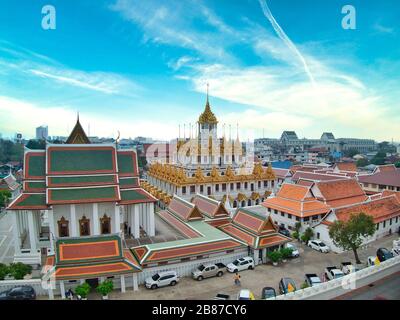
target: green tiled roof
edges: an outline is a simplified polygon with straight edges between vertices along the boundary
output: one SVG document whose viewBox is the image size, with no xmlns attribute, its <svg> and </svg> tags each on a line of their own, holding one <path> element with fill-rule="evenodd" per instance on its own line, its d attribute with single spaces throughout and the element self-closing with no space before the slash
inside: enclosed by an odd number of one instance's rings
<svg viewBox="0 0 400 320">
<path fill-rule="evenodd" d="M 128 174 L 135 175 L 138 174 L 134 172 L 134 167 L 135 169 L 136 165 L 134 157 L 135 154 L 131 152 L 118 152 L 117 158 L 118 160 L 118 170 L 120 174 Z"/>
<path fill-rule="evenodd" d="M 9 209 L 14 210 L 19 210 L 32 208 L 35 209 L 39 209 L 43 208 L 44 209 L 47 207 L 46 202 L 46 194 L 40 194 L 21 194 L 15 201 L 11 203 Z"/>
<path fill-rule="evenodd" d="M 53 147 L 49 152 L 48 157 L 50 157 L 50 166 L 48 169 L 49 173 L 60 172 L 68 173 L 69 172 L 94 172 L 102 170 L 114 171 L 113 162 L 113 155 L 114 151 L 112 148 L 105 150 L 100 150 L 93 148 L 93 150 L 85 150 L 73 150 L 75 149 L 68 150 L 64 149 L 58 150 Z"/>
<path fill-rule="evenodd" d="M 132 190 L 122 190 L 120 191 L 121 195 L 121 200 L 122 202 L 126 201 L 137 200 L 145 200 L 150 198 L 146 193 L 137 191 L 141 189 L 134 189 Z"/>
<path fill-rule="evenodd" d="M 49 196 L 48 203 L 63 203 L 64 200 L 67 203 L 71 203 L 74 201 L 80 202 L 91 201 L 118 201 L 118 190 L 116 186 L 112 186 L 108 187 L 104 187 L 82 188 L 58 189 L 49 189 Z"/>
<path fill-rule="evenodd" d="M 44 153 L 40 155 L 30 155 L 29 157 L 28 172 L 27 172 L 29 177 L 44 177 L 45 175 L 45 153 Z"/>
<path fill-rule="evenodd" d="M 48 180 L 49 185 L 55 185 L 59 186 L 66 185 L 72 185 L 70 184 L 78 185 L 83 184 L 81 185 L 88 184 L 96 184 L 100 185 L 106 183 L 111 183 L 115 182 L 116 175 L 103 175 L 85 176 L 79 175 L 81 176 L 67 177 L 49 177 Z"/>
<path fill-rule="evenodd" d="M 139 179 L 137 178 L 120 178 L 119 181 L 119 183 L 121 187 L 128 186 L 128 185 L 130 186 L 132 185 L 139 186 Z"/>
<path fill-rule="evenodd" d="M 46 185 L 45 181 L 27 181 L 26 183 L 26 187 L 29 189 L 46 189 Z"/>
</svg>

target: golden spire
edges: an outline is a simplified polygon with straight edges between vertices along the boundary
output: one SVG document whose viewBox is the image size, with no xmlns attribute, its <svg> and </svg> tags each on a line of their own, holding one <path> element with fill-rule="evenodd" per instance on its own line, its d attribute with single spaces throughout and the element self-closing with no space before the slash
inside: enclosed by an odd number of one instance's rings
<svg viewBox="0 0 400 320">
<path fill-rule="evenodd" d="M 209 86 L 207 83 L 207 93 L 205 109 L 203 113 L 199 116 L 199 120 L 198 122 L 202 124 L 206 123 L 211 124 L 217 124 L 218 122 L 216 117 L 212 111 L 209 103 L 209 99 L 208 86 Z"/>
</svg>

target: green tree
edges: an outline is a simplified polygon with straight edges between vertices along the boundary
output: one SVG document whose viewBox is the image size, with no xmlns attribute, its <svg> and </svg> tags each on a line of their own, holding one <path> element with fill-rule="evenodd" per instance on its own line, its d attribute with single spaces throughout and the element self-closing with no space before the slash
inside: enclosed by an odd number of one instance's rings
<svg viewBox="0 0 400 320">
<path fill-rule="evenodd" d="M 24 277 L 32 272 L 32 266 L 24 264 L 20 262 L 16 263 L 12 263 L 9 268 L 10 269 L 10 273 L 14 278 L 15 279 L 19 280 L 24 279 Z"/>
<path fill-rule="evenodd" d="M 305 243 L 307 244 L 310 239 L 314 236 L 314 233 L 311 227 L 308 227 L 305 231 L 301 237 L 301 240 Z"/>
<path fill-rule="evenodd" d="M 46 147 L 46 141 L 44 140 L 40 140 L 33 139 L 29 140 L 26 146 L 29 149 L 35 149 L 44 150 Z"/>
<path fill-rule="evenodd" d="M 386 152 L 380 151 L 372 158 L 371 163 L 377 165 L 381 165 L 385 164 L 386 154 Z"/>
<path fill-rule="evenodd" d="M 83 299 L 87 297 L 91 289 L 90 285 L 86 282 L 82 284 L 77 286 L 75 289 L 75 293 L 78 295 L 80 295 Z"/>
<path fill-rule="evenodd" d="M 329 234 L 335 245 L 345 250 L 352 250 L 354 254 L 357 265 L 361 263 L 358 255 L 357 250 L 363 242 L 363 238 L 374 235 L 375 229 L 375 225 L 373 219 L 373 217 L 362 212 L 357 213 L 352 213 L 348 221 L 346 222 L 337 220 L 330 226 L 329 230 Z"/>
<path fill-rule="evenodd" d="M 349 150 L 345 150 L 344 153 L 345 156 L 351 158 L 356 155 L 359 154 L 358 150 L 356 149 L 347 149 Z"/>
<path fill-rule="evenodd" d="M 395 167 L 398 168 L 400 168 L 400 161 L 399 161 L 395 163 Z"/>
<path fill-rule="evenodd" d="M 8 275 L 10 271 L 8 266 L 2 263 L 0 263 L 0 280 L 4 280 L 7 275 Z"/>
<path fill-rule="evenodd" d="M 96 291 L 100 293 L 102 296 L 106 296 L 114 289 L 114 285 L 112 281 L 110 280 L 105 280 L 97 286 Z"/>
<path fill-rule="evenodd" d="M 8 203 L 8 202 L 11 197 L 11 192 L 8 190 L 0 190 L 0 208 L 5 207 Z"/>
<path fill-rule="evenodd" d="M 369 163 L 368 159 L 364 158 L 360 158 L 362 159 L 358 159 L 356 163 L 357 167 L 364 167 L 368 165 Z"/>
</svg>

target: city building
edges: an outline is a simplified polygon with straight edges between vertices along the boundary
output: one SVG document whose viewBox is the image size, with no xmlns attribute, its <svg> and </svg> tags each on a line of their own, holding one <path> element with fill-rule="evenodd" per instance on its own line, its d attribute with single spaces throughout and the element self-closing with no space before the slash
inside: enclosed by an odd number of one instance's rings
<svg viewBox="0 0 400 320">
<path fill-rule="evenodd" d="M 380 195 L 366 201 L 352 204 L 332 209 L 320 223 L 314 227 L 314 231 L 316 238 L 321 240 L 328 245 L 329 245 L 333 252 L 343 252 L 343 250 L 335 245 L 329 235 L 329 227 L 336 221 L 341 221 L 346 222 L 350 218 L 351 214 L 362 212 L 373 217 L 373 220 L 376 226 L 376 231 L 373 236 L 364 239 L 363 244 L 365 244 L 378 239 L 384 236 L 398 231 L 400 227 L 400 205 L 399 198 L 392 194 L 380 194 Z"/>
<path fill-rule="evenodd" d="M 48 126 L 40 126 L 36 128 L 36 139 L 41 140 L 47 140 L 48 136 Z"/>
<path fill-rule="evenodd" d="M 394 191 L 400 191 L 400 168 L 396 168 L 393 164 L 386 165 L 376 166 L 372 173 L 362 174 L 358 174 L 357 178 L 359 182 L 363 187 L 367 194 L 372 194 L 381 192 L 385 190 Z"/>
</svg>

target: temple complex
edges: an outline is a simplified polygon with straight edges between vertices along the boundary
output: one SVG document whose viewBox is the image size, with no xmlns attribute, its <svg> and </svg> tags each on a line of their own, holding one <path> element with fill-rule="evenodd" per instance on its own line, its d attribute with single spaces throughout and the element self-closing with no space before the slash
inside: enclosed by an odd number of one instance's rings
<svg viewBox="0 0 400 320">
<path fill-rule="evenodd" d="M 176 148 L 170 155 L 169 162 L 164 163 L 158 162 L 151 164 L 147 174 L 147 181 L 142 186 L 159 200 L 161 206 L 167 206 L 175 194 L 189 201 L 195 194 L 201 194 L 223 202 L 227 208 L 233 208 L 258 205 L 268 197 L 275 186 L 276 178 L 271 167 L 264 168 L 260 163 L 254 163 L 254 157 L 246 153 L 237 133 L 236 139 L 226 139 L 224 131 L 222 138 L 218 138 L 217 133 L 218 120 L 212 111 L 207 93 L 205 109 L 198 119 L 197 124 L 197 136 L 177 139 Z"/>
</svg>

